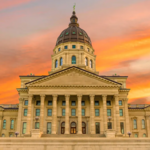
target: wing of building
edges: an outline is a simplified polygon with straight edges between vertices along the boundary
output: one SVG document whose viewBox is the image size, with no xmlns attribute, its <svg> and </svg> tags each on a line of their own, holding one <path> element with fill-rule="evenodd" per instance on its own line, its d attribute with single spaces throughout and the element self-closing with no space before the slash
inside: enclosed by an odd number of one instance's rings
<svg viewBox="0 0 150 150">
<path fill-rule="evenodd" d="M 36 76 L 32 74 L 30 75 L 20 76 L 21 83 L 21 87 L 17 89 L 19 96 L 19 104 L 15 105 L 0 105 L 0 136 L 6 137 L 15 136 L 15 132 L 18 132 L 19 136 L 24 137 L 36 137 L 40 136 L 45 137 L 61 135 L 70 136 L 70 134 L 80 136 L 84 134 L 87 136 L 104 137 L 124 137 L 128 136 L 131 131 L 131 136 L 136 137 L 150 137 L 150 128 L 149 123 L 150 109 L 149 105 L 128 105 L 128 96 L 130 89 L 126 88 L 126 84 L 127 76 L 120 76 L 116 75 L 112 76 L 101 76 L 96 70 L 96 57 L 89 35 L 84 30 L 79 27 L 78 19 L 74 11 L 73 11 L 68 28 L 62 31 L 57 40 L 55 48 L 53 50 L 51 71 L 46 76 Z"/>
</svg>

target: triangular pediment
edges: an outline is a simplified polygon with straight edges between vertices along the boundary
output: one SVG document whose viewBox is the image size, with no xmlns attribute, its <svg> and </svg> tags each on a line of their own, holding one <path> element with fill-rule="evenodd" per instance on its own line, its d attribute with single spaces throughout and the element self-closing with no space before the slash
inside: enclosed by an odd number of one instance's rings
<svg viewBox="0 0 150 150">
<path fill-rule="evenodd" d="M 121 85 L 121 84 L 116 82 L 109 79 L 108 79 L 101 77 L 100 76 L 88 71 L 75 67 L 71 67 L 66 69 L 65 69 L 58 72 L 52 74 L 46 77 L 26 83 L 27 86 L 30 87 L 34 86 L 36 87 L 40 87 L 46 86 L 44 87 L 53 86 L 99 86 L 103 87 L 106 86 L 113 87 L 111 86 L 120 87 Z"/>
</svg>

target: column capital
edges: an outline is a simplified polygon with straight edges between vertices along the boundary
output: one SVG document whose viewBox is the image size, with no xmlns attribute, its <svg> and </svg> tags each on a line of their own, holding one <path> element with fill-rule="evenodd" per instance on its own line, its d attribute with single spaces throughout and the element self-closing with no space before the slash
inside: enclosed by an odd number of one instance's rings
<svg viewBox="0 0 150 150">
<path fill-rule="evenodd" d="M 150 115 L 146 115 L 145 117 L 146 119 L 150 119 Z"/>
<path fill-rule="evenodd" d="M 44 97 L 44 99 L 46 95 L 45 94 L 41 94 L 40 96 L 41 98 Z"/>
<path fill-rule="evenodd" d="M 124 98 L 121 100 L 125 101 L 128 101 L 128 98 Z"/>
<path fill-rule="evenodd" d="M 23 102 L 24 98 L 19 98 L 19 102 Z"/>
<path fill-rule="evenodd" d="M 28 94 L 28 97 L 31 98 L 33 97 L 33 94 Z"/>
<path fill-rule="evenodd" d="M 96 95 L 93 94 L 89 95 L 91 98 L 96 97 L 94 96 Z"/>
<path fill-rule="evenodd" d="M 118 99 L 119 95 L 120 94 L 115 94 L 114 97 L 116 98 L 117 97 Z"/>
<path fill-rule="evenodd" d="M 57 98 L 58 96 L 59 95 L 55 94 L 51 96 L 54 98 Z"/>
<path fill-rule="evenodd" d="M 69 97 L 70 99 L 70 95 L 68 94 L 66 94 L 65 97 Z"/>
<path fill-rule="evenodd" d="M 108 96 L 105 94 L 103 94 L 102 97 L 104 97 L 104 98 Z"/>
<path fill-rule="evenodd" d="M 77 95 L 78 98 L 82 98 L 82 95 L 80 94 Z"/>
</svg>

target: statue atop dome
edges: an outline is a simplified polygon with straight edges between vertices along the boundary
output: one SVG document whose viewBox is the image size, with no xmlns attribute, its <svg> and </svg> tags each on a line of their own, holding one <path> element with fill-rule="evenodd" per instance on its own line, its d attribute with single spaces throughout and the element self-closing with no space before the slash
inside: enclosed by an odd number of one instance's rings
<svg viewBox="0 0 150 150">
<path fill-rule="evenodd" d="M 75 13 L 75 10 L 76 2 L 73 6 L 73 10 Z"/>
</svg>

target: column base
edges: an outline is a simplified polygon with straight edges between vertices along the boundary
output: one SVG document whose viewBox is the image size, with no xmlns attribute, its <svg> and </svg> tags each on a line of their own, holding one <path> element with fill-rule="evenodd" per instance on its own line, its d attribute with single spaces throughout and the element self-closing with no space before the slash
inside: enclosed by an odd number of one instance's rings
<svg viewBox="0 0 150 150">
<path fill-rule="evenodd" d="M 77 134 L 82 134 L 82 132 L 80 131 L 78 131 Z"/>
<path fill-rule="evenodd" d="M 40 138 L 41 136 L 41 134 L 40 129 L 32 129 L 31 132 L 31 137 L 34 138 Z"/>
<path fill-rule="evenodd" d="M 112 129 L 109 129 L 105 131 L 104 134 L 106 137 L 107 138 L 115 138 L 116 131 Z"/>
<path fill-rule="evenodd" d="M 123 137 L 123 133 L 122 135 L 120 131 L 119 133 L 116 133 L 116 137 Z"/>
</svg>

